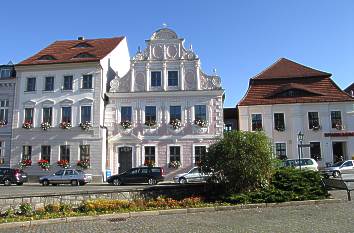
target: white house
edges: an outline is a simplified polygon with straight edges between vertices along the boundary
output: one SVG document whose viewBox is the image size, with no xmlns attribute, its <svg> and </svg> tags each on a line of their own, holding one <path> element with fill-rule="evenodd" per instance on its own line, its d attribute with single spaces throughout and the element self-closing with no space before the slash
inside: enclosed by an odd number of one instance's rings
<svg viewBox="0 0 354 233">
<path fill-rule="evenodd" d="M 178 170 L 174 167 L 187 168 L 192 166 L 199 161 L 209 145 L 223 133 L 223 92 L 219 76 L 213 75 L 209 76 L 202 72 L 199 59 L 192 48 L 186 49 L 183 45 L 184 40 L 178 37 L 176 33 L 170 29 L 164 28 L 154 32 L 150 39 L 146 41 L 146 48 L 142 51 L 138 51 L 131 61 L 130 71 L 125 75 L 117 77 L 110 83 L 110 90 L 107 94 L 109 101 L 106 112 L 105 123 L 108 129 L 108 156 L 109 166 L 114 173 L 121 172 L 130 168 L 150 163 L 164 167 L 167 173 Z"/>
<path fill-rule="evenodd" d="M 331 78 L 331 74 L 313 69 L 299 64 L 284 58 L 282 58 L 259 74 L 250 79 L 248 91 L 238 105 L 239 117 L 239 129 L 245 131 L 263 130 L 271 138 L 276 156 L 283 158 L 299 158 L 297 135 L 300 131 L 304 134 L 303 144 L 311 146 L 303 148 L 303 157 L 310 157 L 318 159 L 321 166 L 343 159 L 352 159 L 354 155 L 354 98 L 340 89 Z"/>
<path fill-rule="evenodd" d="M 128 72 L 130 65 L 130 59 L 127 44 L 125 37 L 98 39 L 85 39 L 80 37 L 76 40 L 56 41 L 41 51 L 16 65 L 17 74 L 16 97 L 12 124 L 13 128 L 11 166 L 17 166 L 22 160 L 31 160 L 33 165 L 24 169 L 31 175 L 39 175 L 43 173 L 41 169 L 36 163 L 40 160 L 48 160 L 52 166 L 51 170 L 56 170 L 58 161 L 68 161 L 73 168 L 80 161 L 88 160 L 91 164 L 88 172 L 93 174 L 94 180 L 101 181 L 106 167 L 106 138 L 107 130 L 104 126 L 105 94 L 109 83 L 117 74 L 122 76 Z"/>
</svg>

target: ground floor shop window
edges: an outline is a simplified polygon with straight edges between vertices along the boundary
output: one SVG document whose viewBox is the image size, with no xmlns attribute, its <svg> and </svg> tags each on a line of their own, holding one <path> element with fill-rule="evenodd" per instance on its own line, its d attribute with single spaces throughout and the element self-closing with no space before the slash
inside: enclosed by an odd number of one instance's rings
<svg viewBox="0 0 354 233">
<path fill-rule="evenodd" d="M 206 151 L 206 146 L 196 146 L 194 147 L 195 161 L 195 165 L 200 165 L 202 160 L 205 155 Z"/>
<path fill-rule="evenodd" d="M 181 162 L 179 161 L 181 161 L 180 152 L 180 146 L 170 146 L 170 162 L 175 161 Z"/>
<path fill-rule="evenodd" d="M 50 162 L 51 148 L 52 147 L 48 145 L 45 145 L 41 146 L 41 159 L 44 160 L 48 161 L 49 164 Z"/>
<path fill-rule="evenodd" d="M 70 146 L 66 145 L 61 145 L 60 148 L 60 160 L 65 161 L 71 162 L 70 161 Z"/>
<path fill-rule="evenodd" d="M 23 146 L 22 156 L 22 160 L 31 160 L 32 150 L 32 146 L 24 145 L 26 146 Z"/>
<path fill-rule="evenodd" d="M 80 145 L 80 160 L 82 161 L 86 160 L 90 160 L 90 145 Z"/>
<path fill-rule="evenodd" d="M 311 158 L 315 159 L 316 161 L 321 160 L 321 149 L 320 142 L 310 142 L 310 154 Z"/>
<path fill-rule="evenodd" d="M 147 166 L 154 166 L 155 164 L 155 147 L 153 146 L 145 146 L 145 158 L 144 165 Z"/>
</svg>

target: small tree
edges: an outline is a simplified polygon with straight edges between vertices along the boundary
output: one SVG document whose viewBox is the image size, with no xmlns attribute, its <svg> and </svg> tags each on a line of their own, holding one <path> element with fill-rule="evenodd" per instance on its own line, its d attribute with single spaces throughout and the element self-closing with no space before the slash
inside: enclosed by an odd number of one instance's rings
<svg viewBox="0 0 354 233">
<path fill-rule="evenodd" d="M 272 174 L 272 168 L 273 154 L 271 144 L 265 133 L 260 131 L 254 132 L 231 131 L 224 134 L 224 137 L 211 146 L 206 154 L 202 164 L 203 169 L 213 173 L 213 181 L 224 185 L 227 191 L 233 193 L 254 190 L 265 185 L 268 185 Z"/>
</svg>

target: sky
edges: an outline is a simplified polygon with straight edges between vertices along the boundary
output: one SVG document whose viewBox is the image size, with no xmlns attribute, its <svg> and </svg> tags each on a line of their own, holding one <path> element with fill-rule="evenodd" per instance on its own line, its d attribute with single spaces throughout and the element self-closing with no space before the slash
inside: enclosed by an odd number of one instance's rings
<svg viewBox="0 0 354 233">
<path fill-rule="evenodd" d="M 0 17 L 1 26 L 0 51 L 0 64 L 6 64 L 10 61 L 17 63 L 32 55 L 56 40 L 75 39 L 80 36 L 87 38 L 103 38 L 123 35 L 127 37 L 131 57 L 136 53 L 138 46 L 145 47 L 145 41 L 165 23 L 181 37 L 185 39 L 185 47 L 189 48 L 191 43 L 201 62 L 203 71 L 212 75 L 214 67 L 222 81 L 222 85 L 225 90 L 225 107 L 234 107 L 247 91 L 249 79 L 269 66 L 280 58 L 284 57 L 305 65 L 333 74 L 332 79 L 343 89 L 354 82 L 354 1 L 350 0 L 266 0 L 232 0 L 181 0 L 177 1 L 165 0 L 137 1 L 139 0 L 121 1 L 107 0 L 96 1 L 90 0 L 24 1 L 2 1 Z"/>
</svg>

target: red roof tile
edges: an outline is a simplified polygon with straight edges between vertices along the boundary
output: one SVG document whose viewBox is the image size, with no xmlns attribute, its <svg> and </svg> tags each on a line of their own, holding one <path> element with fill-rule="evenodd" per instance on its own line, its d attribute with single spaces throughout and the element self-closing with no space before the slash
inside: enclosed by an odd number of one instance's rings
<svg viewBox="0 0 354 233">
<path fill-rule="evenodd" d="M 330 75 L 332 74 L 313 69 L 292 61 L 285 58 L 281 58 L 276 62 L 272 65 L 254 77 L 252 78 L 255 79 L 267 79 L 284 78 L 305 77 L 332 76 Z"/>
<path fill-rule="evenodd" d="M 117 37 L 113 38 L 94 39 L 78 40 L 74 40 L 56 41 L 36 54 L 26 59 L 17 65 L 31 65 L 46 64 L 69 63 L 79 63 L 84 62 L 99 61 L 107 55 L 122 41 L 124 37 Z M 85 53 L 93 55 L 92 57 L 78 58 L 74 58 L 80 54 L 87 54 Z M 38 59 L 44 56 L 51 56 L 55 59 L 46 60 Z M 86 47 L 75 47 L 76 45 L 84 43 L 90 45 Z"/>
<path fill-rule="evenodd" d="M 339 88 L 330 78 L 331 74 L 312 69 L 283 58 L 279 60 L 274 64 L 263 72 L 251 79 L 247 93 L 239 103 L 238 106 L 259 105 L 287 104 L 296 103 L 306 103 L 329 102 L 335 102 L 354 101 L 354 98 L 353 98 Z M 302 94 L 298 96 L 281 96 L 281 93 L 290 89 L 297 90 L 301 90 Z M 274 77 L 269 75 L 274 74 Z"/>
</svg>

